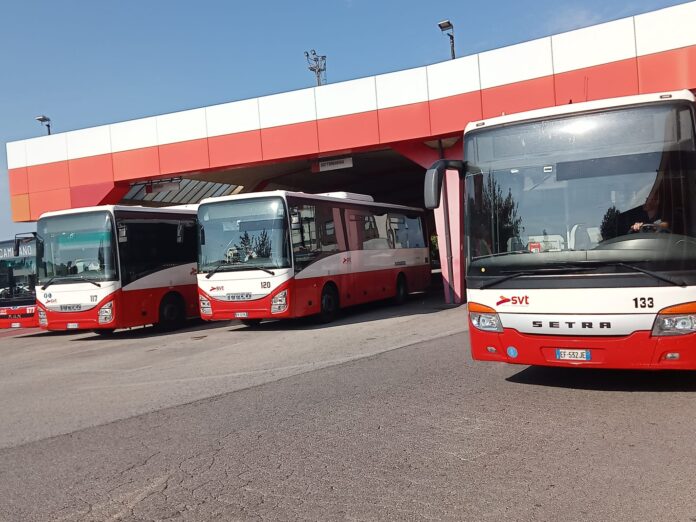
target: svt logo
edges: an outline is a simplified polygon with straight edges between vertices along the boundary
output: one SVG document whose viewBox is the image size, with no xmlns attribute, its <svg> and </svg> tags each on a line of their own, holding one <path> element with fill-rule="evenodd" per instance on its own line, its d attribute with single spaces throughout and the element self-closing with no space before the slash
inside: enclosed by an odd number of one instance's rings
<svg viewBox="0 0 696 522">
<path fill-rule="evenodd" d="M 521 296 L 514 296 L 510 298 L 504 296 L 500 296 L 500 300 L 496 303 L 496 307 L 504 304 L 519 305 L 529 305 L 529 296 L 525 295 Z"/>
</svg>

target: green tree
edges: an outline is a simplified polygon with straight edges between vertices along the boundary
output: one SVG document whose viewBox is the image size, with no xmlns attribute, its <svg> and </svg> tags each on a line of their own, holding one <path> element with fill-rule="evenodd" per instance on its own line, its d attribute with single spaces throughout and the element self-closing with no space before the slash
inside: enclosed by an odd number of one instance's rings
<svg viewBox="0 0 696 522">
<path fill-rule="evenodd" d="M 271 258 L 271 243 L 270 238 L 265 228 L 254 240 L 254 250 L 258 257 L 267 258 Z"/>
<path fill-rule="evenodd" d="M 515 200 L 510 189 L 504 194 L 502 188 L 494 175 L 487 175 L 481 182 L 481 197 L 477 198 L 472 193 L 469 197 L 470 210 L 469 215 L 473 223 L 471 234 L 475 240 L 490 242 L 492 253 L 507 251 L 508 239 L 519 237 L 523 229 L 521 225 L 522 219 L 518 214 L 518 204 Z"/>
<path fill-rule="evenodd" d="M 610 239 L 619 236 L 618 225 L 620 213 L 616 206 L 612 205 L 606 212 L 602 220 L 600 228 L 602 240 Z"/>
</svg>

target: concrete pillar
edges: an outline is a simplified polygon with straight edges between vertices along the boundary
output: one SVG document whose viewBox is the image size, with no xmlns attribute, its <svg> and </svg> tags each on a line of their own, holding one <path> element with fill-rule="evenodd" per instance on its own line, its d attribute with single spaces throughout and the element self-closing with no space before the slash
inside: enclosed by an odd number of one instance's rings
<svg viewBox="0 0 696 522">
<path fill-rule="evenodd" d="M 442 272 L 445 302 L 451 304 L 457 304 L 466 302 L 464 261 L 463 220 L 462 210 L 464 186 L 457 171 L 447 171 L 443 185 L 443 194 L 441 206 L 434 211 Z M 441 157 L 440 151 L 426 146 L 420 142 L 403 142 L 390 145 L 392 149 L 427 169 Z M 462 153 L 460 145 L 443 150 L 445 159 L 462 159 Z"/>
<path fill-rule="evenodd" d="M 437 232 L 443 281 L 445 302 L 451 304 L 458 304 L 466 301 L 465 274 L 465 261 L 463 229 L 463 208 L 464 186 L 463 181 L 457 171 L 447 171 L 443 183 L 441 205 L 434 211 Z"/>
</svg>

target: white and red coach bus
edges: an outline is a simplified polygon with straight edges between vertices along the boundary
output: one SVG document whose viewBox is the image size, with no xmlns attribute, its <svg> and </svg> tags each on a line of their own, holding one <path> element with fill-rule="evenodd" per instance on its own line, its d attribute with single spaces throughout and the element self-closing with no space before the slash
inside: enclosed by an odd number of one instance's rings
<svg viewBox="0 0 696 522">
<path fill-rule="evenodd" d="M 535 365 L 647 369 L 696 369 L 696 149 L 694 123 L 694 96 L 688 90 L 587 102 L 499 117 L 468 124 L 464 136 L 464 163 L 440 161 L 426 174 L 425 197 L 429 209 L 438 205 L 443 170 L 459 167 L 465 178 L 465 242 L 467 253 L 467 293 L 472 357 L 479 360 Z"/>
<path fill-rule="evenodd" d="M 422 209 L 377 203 L 369 196 L 348 193 L 308 194 L 295 192 L 275 191 L 207 199 L 199 207 L 199 272 L 198 279 L 201 317 L 208 320 L 241 319 L 246 325 L 254 325 L 265 319 L 299 317 L 317 314 L 326 323 L 334 318 L 339 308 L 387 298 L 403 303 L 408 293 L 426 290 L 430 279 L 429 250 Z"/>
<path fill-rule="evenodd" d="M 117 329 L 154 324 L 164 328 L 172 328 L 188 317 L 198 316 L 196 281 L 196 206 L 153 208 L 129 206 L 101 206 L 45 213 L 37 222 L 37 259 L 38 283 L 36 289 L 40 327 L 51 330 L 92 330 L 107 335 Z"/>
<path fill-rule="evenodd" d="M 35 243 L 33 237 L 19 237 L 14 240 L 0 242 L 0 329 L 11 328 L 27 328 L 37 326 L 35 295 L 34 289 L 36 280 Z"/>
</svg>

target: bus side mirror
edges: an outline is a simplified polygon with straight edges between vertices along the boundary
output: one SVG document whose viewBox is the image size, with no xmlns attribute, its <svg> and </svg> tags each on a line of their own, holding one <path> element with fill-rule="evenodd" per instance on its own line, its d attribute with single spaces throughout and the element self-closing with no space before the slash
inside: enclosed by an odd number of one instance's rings
<svg viewBox="0 0 696 522">
<path fill-rule="evenodd" d="M 426 171 L 424 187 L 424 203 L 426 208 L 433 209 L 440 207 L 440 196 L 445 173 L 448 170 L 456 170 L 462 173 L 465 168 L 465 162 L 458 160 L 438 160 Z"/>
<path fill-rule="evenodd" d="M 19 257 L 20 247 L 20 239 L 17 237 L 16 236 L 14 240 L 13 251 L 13 256 L 15 257 Z"/>
</svg>

